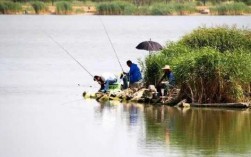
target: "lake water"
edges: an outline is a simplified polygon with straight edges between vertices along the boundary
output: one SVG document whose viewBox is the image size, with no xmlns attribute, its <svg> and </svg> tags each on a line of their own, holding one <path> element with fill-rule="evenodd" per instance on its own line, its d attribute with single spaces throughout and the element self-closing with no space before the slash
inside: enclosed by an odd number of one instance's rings
<svg viewBox="0 0 251 157">
<path fill-rule="evenodd" d="M 85 91 L 96 91 L 98 88 L 91 76 L 66 54 L 62 47 L 69 52 L 93 75 L 108 71 L 116 73 L 122 72 L 101 22 L 103 22 L 119 58 L 124 70 L 129 70 L 125 63 L 130 58 L 134 63 L 139 58 L 143 59 L 149 52 L 135 49 L 139 42 L 151 39 L 165 45 L 166 42 L 175 41 L 199 26 L 234 25 L 241 28 L 251 28 L 251 16 L 195 16 L 85 16 L 81 15 L 71 16 L 30 16 L 0 15 L 0 157 L 29 157 L 33 156 L 40 157 L 105 157 L 188 156 L 249 156 L 251 152 L 251 110 L 214 109 L 200 108 L 181 109 L 164 106 L 155 107 L 150 105 L 132 104 L 123 104 L 116 102 L 99 103 L 94 100 L 84 100 L 81 95 Z"/>
</svg>

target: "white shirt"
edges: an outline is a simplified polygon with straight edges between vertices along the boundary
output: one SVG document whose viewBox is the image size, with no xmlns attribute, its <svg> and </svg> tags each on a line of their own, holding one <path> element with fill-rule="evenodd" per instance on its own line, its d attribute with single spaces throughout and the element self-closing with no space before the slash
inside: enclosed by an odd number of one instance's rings
<svg viewBox="0 0 251 157">
<path fill-rule="evenodd" d="M 104 72 L 101 76 L 101 77 L 104 81 L 109 80 L 114 80 L 118 78 L 115 76 L 115 74 L 107 72 L 105 74 Z"/>
</svg>

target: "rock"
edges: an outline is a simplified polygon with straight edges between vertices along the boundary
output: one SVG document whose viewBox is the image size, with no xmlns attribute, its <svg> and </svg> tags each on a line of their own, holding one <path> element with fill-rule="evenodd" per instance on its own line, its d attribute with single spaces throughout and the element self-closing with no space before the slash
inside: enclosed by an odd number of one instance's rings
<svg viewBox="0 0 251 157">
<path fill-rule="evenodd" d="M 87 92 L 83 92 L 83 97 L 86 97 Z"/>
<path fill-rule="evenodd" d="M 96 98 L 96 97 L 95 93 L 87 93 L 86 90 L 83 94 L 83 96 L 85 99 L 90 98 Z"/>
<path fill-rule="evenodd" d="M 199 13 L 204 14 L 210 14 L 210 10 L 206 8 L 199 11 L 201 12 Z"/>
<path fill-rule="evenodd" d="M 188 103 L 183 102 L 179 107 L 189 107 L 192 106 Z"/>
<path fill-rule="evenodd" d="M 177 104 L 174 106 L 181 107 L 190 107 L 190 104 L 186 103 L 186 99 L 184 99 Z"/>
<path fill-rule="evenodd" d="M 174 98 L 171 95 L 165 99 L 163 98 L 159 98 L 156 89 L 152 84 L 148 89 L 144 88 L 142 88 L 135 92 L 135 89 L 131 89 L 129 88 L 125 90 L 112 93 L 101 93 L 103 92 L 92 93 L 84 92 L 83 95 L 84 98 L 96 98 L 97 101 L 102 102 L 111 100 L 120 101 L 127 101 L 145 103 L 153 103 L 157 104 L 158 103 L 165 104 Z M 182 104 L 178 106 L 190 106 L 187 104 Z"/>
<path fill-rule="evenodd" d="M 133 94 L 133 97 L 142 97 L 143 94 L 146 89 L 142 89 L 138 91 Z"/>
<path fill-rule="evenodd" d="M 110 97 L 108 97 L 110 96 L 106 94 L 104 95 L 97 100 L 103 102 L 105 101 L 108 101 Z"/>
<path fill-rule="evenodd" d="M 149 90 L 145 90 L 142 96 L 143 98 L 148 99 L 152 99 L 153 97 L 154 92 L 153 94 L 153 92 Z"/>
</svg>

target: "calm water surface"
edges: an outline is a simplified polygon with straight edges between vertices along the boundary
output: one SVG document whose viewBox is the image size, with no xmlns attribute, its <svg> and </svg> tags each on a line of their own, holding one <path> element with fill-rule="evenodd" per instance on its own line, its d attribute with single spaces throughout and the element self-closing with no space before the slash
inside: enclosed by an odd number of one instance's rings
<svg viewBox="0 0 251 157">
<path fill-rule="evenodd" d="M 96 91 L 98 87 L 89 75 L 60 48 L 54 41 L 58 42 L 83 64 L 93 75 L 108 71 L 116 73 L 121 71 L 120 67 L 101 23 L 102 19 L 124 69 L 128 70 L 125 63 L 129 58 L 136 63 L 138 58 L 144 58 L 149 52 L 134 49 L 139 42 L 150 39 L 157 41 L 163 45 L 169 41 L 176 41 L 183 35 L 190 32 L 199 26 L 212 26 L 226 24 L 240 27 L 251 28 L 251 16 L 245 16 L 226 17 L 200 16 L 195 17 L 189 16 L 137 16 L 30 16 L 0 16 L 0 157 L 7 157 L 86 157 L 93 156 L 97 157 L 168 156 L 249 156 L 251 152 L 251 110 L 209 109 L 180 109 L 162 106 L 156 107 L 137 104 L 123 104 L 116 102 L 99 103 L 94 100 L 84 100 L 81 95 L 85 91 Z"/>
</svg>

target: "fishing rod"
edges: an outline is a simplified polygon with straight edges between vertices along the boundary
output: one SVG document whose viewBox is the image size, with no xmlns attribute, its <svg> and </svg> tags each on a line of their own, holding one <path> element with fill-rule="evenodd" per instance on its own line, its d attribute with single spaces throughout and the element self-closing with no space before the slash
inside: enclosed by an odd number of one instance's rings
<svg viewBox="0 0 251 157">
<path fill-rule="evenodd" d="M 104 29 L 109 41 L 114 52 L 118 62 L 123 72 L 124 72 L 123 68 L 119 59 L 116 51 L 113 45 L 108 33 L 106 28 L 100 16 L 98 16 L 102 24 Z"/>
<path fill-rule="evenodd" d="M 58 42 L 51 36 L 45 32 L 44 32 L 48 37 L 62 49 L 66 52 L 66 54 L 81 66 L 92 78 L 94 77 L 80 62 L 74 57 L 73 57 L 69 51 L 66 50 L 68 49 L 66 49 Z"/>
</svg>

